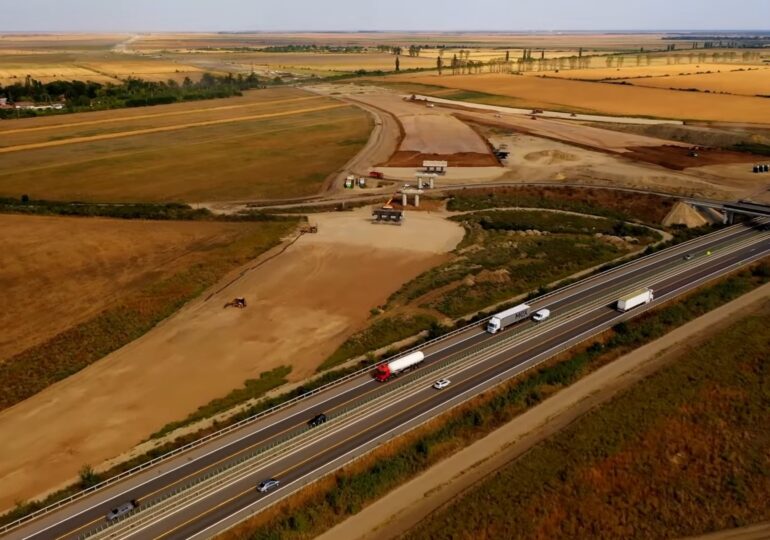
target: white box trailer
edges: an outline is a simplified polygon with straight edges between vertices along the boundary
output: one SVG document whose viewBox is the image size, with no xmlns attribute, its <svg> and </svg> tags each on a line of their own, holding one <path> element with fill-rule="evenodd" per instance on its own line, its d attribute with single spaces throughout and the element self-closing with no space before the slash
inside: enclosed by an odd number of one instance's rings
<svg viewBox="0 0 770 540">
<path fill-rule="evenodd" d="M 488 322 L 486 329 L 487 332 L 494 334 L 517 322 L 527 318 L 529 316 L 530 306 L 526 304 L 521 304 L 514 307 L 494 315 Z"/>
<path fill-rule="evenodd" d="M 639 306 L 650 303 L 654 298 L 653 290 L 649 288 L 645 288 L 633 292 L 619 299 L 616 306 L 618 311 L 625 312 Z"/>
</svg>

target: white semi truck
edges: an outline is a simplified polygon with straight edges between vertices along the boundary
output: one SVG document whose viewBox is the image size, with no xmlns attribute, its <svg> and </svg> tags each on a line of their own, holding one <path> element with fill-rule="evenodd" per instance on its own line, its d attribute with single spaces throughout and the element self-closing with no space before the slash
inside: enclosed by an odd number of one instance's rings
<svg viewBox="0 0 770 540">
<path fill-rule="evenodd" d="M 425 356 L 422 351 L 417 351 L 402 357 L 380 365 L 376 367 L 375 377 L 377 381 L 384 382 L 404 371 L 415 368 L 418 365 L 424 360 Z"/>
<path fill-rule="evenodd" d="M 618 311 L 625 312 L 642 305 L 650 303 L 654 298 L 654 294 L 653 290 L 649 288 L 645 288 L 633 292 L 619 299 L 616 307 Z"/>
<path fill-rule="evenodd" d="M 486 331 L 492 334 L 494 334 L 517 322 L 527 318 L 529 316 L 530 306 L 526 304 L 521 304 L 514 307 L 496 314 L 489 320 L 486 327 Z"/>
</svg>

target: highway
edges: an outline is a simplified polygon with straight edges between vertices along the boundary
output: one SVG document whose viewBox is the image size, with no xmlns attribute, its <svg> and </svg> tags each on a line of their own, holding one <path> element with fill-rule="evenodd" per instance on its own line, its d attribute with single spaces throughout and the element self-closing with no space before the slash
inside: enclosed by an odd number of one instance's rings
<svg viewBox="0 0 770 540">
<path fill-rule="evenodd" d="M 207 538 L 270 504 L 386 440 L 535 365 L 562 350 L 643 311 L 643 308 L 623 315 L 612 308 L 615 300 L 629 291 L 648 286 L 655 290 L 655 305 L 748 262 L 770 253 L 770 232 L 764 227 L 735 226 L 654 254 L 555 291 L 530 303 L 536 309 L 547 306 L 554 315 L 544 323 L 525 322 L 492 337 L 479 324 L 424 347 L 427 359 L 418 370 L 381 385 L 367 373 L 339 384 L 180 456 L 12 530 L 7 538 L 59 539 L 84 537 L 101 538 Z M 106 529 L 105 513 L 131 499 L 139 500 L 140 510 Z M 281 488 L 264 496 L 256 491 L 255 484 L 270 476 L 282 480 Z M 329 421 L 318 428 L 308 429 L 305 422 L 319 412 L 327 413 Z M 433 380 L 448 376 L 453 383 L 441 392 L 430 388 Z"/>
</svg>

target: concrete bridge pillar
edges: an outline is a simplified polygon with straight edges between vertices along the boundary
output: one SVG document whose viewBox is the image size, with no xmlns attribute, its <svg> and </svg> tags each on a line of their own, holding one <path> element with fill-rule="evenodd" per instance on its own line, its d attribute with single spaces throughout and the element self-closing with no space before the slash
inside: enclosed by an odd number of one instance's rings
<svg viewBox="0 0 770 540">
<path fill-rule="evenodd" d="M 420 203 L 420 198 L 419 194 L 415 194 L 414 197 L 414 205 L 415 207 L 419 207 Z"/>
<path fill-rule="evenodd" d="M 408 202 L 408 197 L 406 193 L 403 193 L 402 196 L 402 206 L 405 207 L 407 206 Z"/>
</svg>

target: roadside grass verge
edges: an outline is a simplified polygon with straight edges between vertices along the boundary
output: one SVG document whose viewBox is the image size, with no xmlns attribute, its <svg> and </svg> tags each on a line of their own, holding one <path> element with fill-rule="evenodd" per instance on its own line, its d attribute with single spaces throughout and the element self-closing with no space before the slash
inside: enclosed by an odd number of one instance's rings
<svg viewBox="0 0 770 540">
<path fill-rule="evenodd" d="M 438 461 L 485 435 L 591 371 L 705 313 L 761 285 L 770 281 L 770 261 L 766 260 L 694 292 L 685 297 L 611 329 L 596 338 L 554 358 L 536 370 L 521 375 L 495 389 L 481 395 L 380 448 L 318 483 L 298 493 L 220 536 L 224 540 L 302 539 L 317 536 Z M 442 537 L 476 537 L 477 530 L 484 530 L 470 514 L 449 511 L 450 526 L 424 526 L 424 537 L 434 537 L 437 530 L 443 530 Z M 521 482 L 515 474 L 502 481 L 494 499 L 477 496 L 472 506 L 479 511 L 489 510 L 490 519 L 499 518 L 504 506 L 515 499 L 508 490 Z M 566 468 L 558 461 L 559 468 L 540 467 L 548 476 L 542 479 L 535 473 L 527 486 L 535 484 L 545 491 L 554 488 L 553 483 L 565 481 L 553 472 Z M 619 429 L 628 431 L 633 424 L 624 415 L 618 415 Z M 581 434 L 578 430 L 570 430 L 571 437 L 564 437 L 564 447 Z M 526 519 L 536 507 L 527 505 L 519 515 Z M 594 430 L 594 435 L 600 437 L 606 432 L 600 427 Z M 461 514 L 471 524 L 463 528 Z M 700 369 L 707 372 L 709 364 L 703 364 Z M 766 340 L 770 334 L 765 327 L 763 334 Z M 686 381 L 672 387 L 680 390 Z M 606 440 L 611 441 L 616 435 L 608 434 Z M 753 426 L 760 430 L 767 423 Z M 592 456 L 583 446 L 583 453 Z M 493 538 L 506 537 L 498 533 Z M 748 417 L 755 423 L 757 417 Z M 550 477 L 550 483 L 541 484 Z"/>
<path fill-rule="evenodd" d="M 534 210 L 490 210 L 451 217 L 465 227 L 466 235 L 455 251 L 451 260 L 422 274 L 406 284 L 389 298 L 387 308 L 416 304 L 420 307 L 434 310 L 451 319 L 456 319 L 479 311 L 516 296 L 535 290 L 580 271 L 610 261 L 652 242 L 661 239 L 659 233 L 644 227 L 602 217 L 565 214 Z"/>
<path fill-rule="evenodd" d="M 522 186 L 520 187 L 507 187 L 468 189 L 453 192 L 447 206 L 449 211 L 469 211 L 508 207 L 531 207 L 563 210 L 606 217 L 614 220 L 633 221 L 659 228 L 662 221 L 670 211 L 676 200 L 659 195 L 597 188 L 580 188 L 569 186 Z"/>
<path fill-rule="evenodd" d="M 119 299 L 110 308 L 38 345 L 19 353 L 0 364 L 0 410 L 10 407 L 77 372 L 144 334 L 230 272 L 278 244 L 296 225 L 296 220 L 243 223 L 243 231 L 230 243 L 213 247 L 199 256 L 195 262 L 186 268 Z"/>
<path fill-rule="evenodd" d="M 421 332 L 431 327 L 437 321 L 434 317 L 422 314 L 411 316 L 394 316 L 381 318 L 365 329 L 355 334 L 348 339 L 330 356 L 320 365 L 317 371 L 325 371 L 347 360 L 367 353 L 397 342 Z"/>
<path fill-rule="evenodd" d="M 406 538 L 414 540 L 457 537 L 500 538 L 515 530 L 517 538 L 646 538 L 687 537 L 748 525 L 770 519 L 770 472 L 767 456 L 770 440 L 770 366 L 766 361 L 770 343 L 770 302 L 757 313 L 740 319 L 698 346 L 683 353 L 669 365 L 516 460 L 419 524 Z"/>
<path fill-rule="evenodd" d="M 300 218 L 289 216 L 275 216 L 262 213 L 257 210 L 253 210 L 236 214 L 218 215 L 204 208 L 195 208 L 183 203 L 167 203 L 163 204 L 149 203 L 127 203 L 123 204 L 67 202 L 40 200 L 31 200 L 26 195 L 19 199 L 7 198 L 0 198 L 0 213 L 9 214 L 39 215 L 50 216 L 105 217 L 120 219 L 166 220 L 185 221 L 295 221 Z"/>
</svg>

